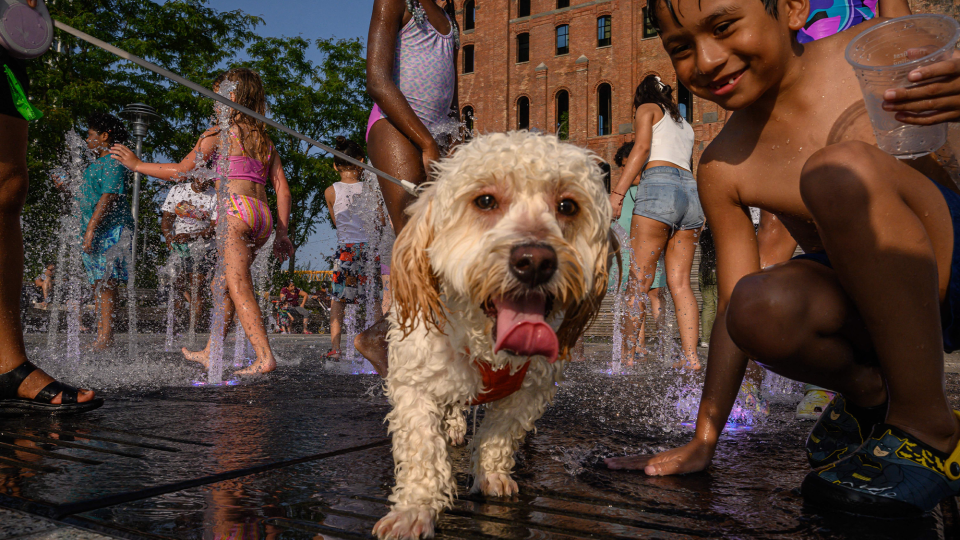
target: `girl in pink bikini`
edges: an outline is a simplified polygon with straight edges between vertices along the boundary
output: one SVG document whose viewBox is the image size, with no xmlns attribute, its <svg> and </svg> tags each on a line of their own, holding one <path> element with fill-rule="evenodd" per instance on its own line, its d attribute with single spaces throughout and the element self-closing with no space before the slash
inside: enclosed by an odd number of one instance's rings
<svg viewBox="0 0 960 540">
<path fill-rule="evenodd" d="M 459 126 L 457 99 L 457 51 L 459 47 L 459 34 L 452 16 L 434 0 L 375 0 L 368 38 L 367 91 L 376 103 L 369 118 L 367 133 L 368 155 L 373 166 L 396 177 L 419 184 L 426 180 L 432 163 L 437 160 Z M 355 346 L 374 366 L 381 375 L 386 374 L 386 321 L 382 320 L 355 339 Z M 380 179 L 380 185 L 390 218 L 397 234 L 408 221 L 404 210 L 414 198 L 397 185 Z M 447 1 L 446 8 L 452 8 L 454 3 Z"/>
<path fill-rule="evenodd" d="M 126 146 L 116 145 L 110 150 L 115 159 L 131 170 L 163 180 L 178 181 L 181 176 L 195 169 L 198 163 L 216 157 L 218 171 L 226 174 L 226 186 L 217 186 L 218 192 L 228 194 L 221 210 L 227 217 L 225 238 L 219 239 L 220 256 L 225 266 L 227 294 L 224 298 L 225 320 L 229 321 L 236 309 L 241 324 L 256 353 L 256 363 L 236 374 L 267 373 L 277 368 L 268 340 L 260 309 L 254 294 L 250 268 L 257 252 L 264 244 L 274 229 L 274 222 L 267 203 L 266 186 L 268 182 L 273 185 L 277 198 L 278 219 L 273 250 L 278 259 L 285 260 L 293 249 L 287 234 L 291 204 L 291 196 L 280 158 L 266 133 L 264 124 L 235 111 L 230 121 L 229 138 L 221 138 L 220 127 L 213 127 L 204 133 L 194 148 L 180 163 L 165 164 L 141 162 Z M 229 97 L 235 102 L 261 114 L 265 112 L 266 102 L 262 82 L 257 72 L 244 68 L 236 68 L 221 74 L 212 86 L 216 92 L 223 81 L 230 81 L 236 85 Z M 203 351 L 182 350 L 185 357 L 208 367 L 210 341 Z M 229 148 L 220 148 L 222 140 L 229 140 Z"/>
</svg>

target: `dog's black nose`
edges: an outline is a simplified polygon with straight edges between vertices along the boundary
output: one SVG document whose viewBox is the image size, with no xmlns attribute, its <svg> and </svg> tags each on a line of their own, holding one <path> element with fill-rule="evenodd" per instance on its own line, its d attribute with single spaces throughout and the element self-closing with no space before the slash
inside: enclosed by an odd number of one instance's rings
<svg viewBox="0 0 960 540">
<path fill-rule="evenodd" d="M 513 248 L 510 257 L 510 271 L 521 282 L 531 288 L 541 285 L 549 281 L 557 269 L 558 263 L 555 250 L 551 246 L 540 244 L 523 244 Z"/>
</svg>

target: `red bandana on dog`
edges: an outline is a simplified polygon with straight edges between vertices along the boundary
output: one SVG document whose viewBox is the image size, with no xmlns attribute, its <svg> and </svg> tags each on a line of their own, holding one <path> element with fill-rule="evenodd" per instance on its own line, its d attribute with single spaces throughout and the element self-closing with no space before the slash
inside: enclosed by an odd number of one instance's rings
<svg viewBox="0 0 960 540">
<path fill-rule="evenodd" d="M 507 397 L 520 389 L 529 365 L 529 361 L 511 375 L 509 366 L 505 366 L 499 370 L 494 370 L 488 362 L 478 360 L 474 360 L 481 373 L 483 384 L 483 390 L 470 404 L 477 405 L 489 403 Z"/>
</svg>

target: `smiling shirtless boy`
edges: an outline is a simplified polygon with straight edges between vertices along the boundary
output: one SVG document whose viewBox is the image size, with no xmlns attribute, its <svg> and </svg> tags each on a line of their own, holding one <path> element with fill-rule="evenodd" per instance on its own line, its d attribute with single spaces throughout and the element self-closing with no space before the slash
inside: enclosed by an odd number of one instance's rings
<svg viewBox="0 0 960 540">
<path fill-rule="evenodd" d="M 795 38 L 808 16 L 809 0 L 651 0 L 663 43 L 681 82 L 696 94 L 735 112 L 700 160 L 697 188 L 716 243 L 720 302 L 711 340 L 704 389 L 692 442 L 652 457 L 633 456 L 606 460 L 611 468 L 641 468 L 653 476 L 702 471 L 710 462 L 751 357 L 778 374 L 840 392 L 820 418 L 807 443 L 808 458 L 814 467 L 801 488 L 810 503 L 859 514 L 889 517 L 922 516 L 946 497 L 960 493 L 960 422 L 948 404 L 944 389 L 943 350 L 960 349 L 960 323 L 952 323 L 960 308 L 960 193 L 931 157 L 901 162 L 878 149 L 854 72 L 844 59 L 844 48 L 855 35 L 878 22 L 873 20 L 831 37 L 802 46 Z M 901 111 L 897 119 L 921 125 L 960 117 L 960 61 L 952 60 L 913 72 L 914 83 L 944 75 L 940 82 L 916 89 L 887 92 L 885 108 Z M 756 238 L 748 210 L 752 205 L 776 214 L 808 255 L 761 271 Z"/>
</svg>

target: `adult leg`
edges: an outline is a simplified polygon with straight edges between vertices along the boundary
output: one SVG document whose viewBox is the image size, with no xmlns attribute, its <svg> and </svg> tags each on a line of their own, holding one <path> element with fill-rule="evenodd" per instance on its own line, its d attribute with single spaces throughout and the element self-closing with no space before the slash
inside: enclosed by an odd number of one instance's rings
<svg viewBox="0 0 960 540">
<path fill-rule="evenodd" d="M 426 179 L 422 161 L 422 152 L 386 119 L 381 119 L 372 126 L 368 140 L 368 154 L 373 165 L 377 168 L 397 178 L 408 180 L 418 185 Z M 385 377 L 387 372 L 387 353 L 386 336 L 389 326 L 384 315 L 377 323 L 356 336 L 354 340 L 355 347 L 373 366 L 381 376 Z M 395 231 L 398 235 L 408 220 L 404 209 L 415 199 L 402 188 L 384 179 L 378 180 Z"/>
<path fill-rule="evenodd" d="M 645 295 L 648 299 L 656 272 L 657 263 L 668 241 L 670 234 L 670 227 L 663 223 L 646 217 L 634 215 L 631 222 L 631 241 L 634 255 L 632 272 L 637 274 L 637 301 L 640 307 L 639 320 L 644 320 L 646 316 L 645 305 L 641 300 Z M 637 348 L 642 347 L 644 343 L 637 342 Z"/>
<path fill-rule="evenodd" d="M 0 269 L 0 374 L 6 374 L 27 361 L 20 318 L 20 292 L 23 276 L 23 241 L 20 223 L 20 214 L 25 201 L 28 187 L 28 176 L 26 160 L 28 125 L 25 120 L 0 114 L 0 255 L 3 259 Z M 54 380 L 41 370 L 36 370 L 25 378 L 17 390 L 18 397 L 31 399 Z M 84 389 L 79 391 L 77 401 L 83 403 L 94 399 L 94 392 Z M 49 403 L 61 404 L 62 395 L 58 394 Z"/>
<path fill-rule="evenodd" d="M 644 342 L 644 322 L 645 304 L 640 293 L 640 275 L 631 268 L 628 278 L 627 285 L 623 294 L 625 301 L 623 318 L 621 359 L 626 359 L 626 365 L 634 365 L 634 353 L 647 354 L 643 348 Z"/>
<path fill-rule="evenodd" d="M 647 296 L 650 305 L 649 307 L 651 315 L 653 318 L 655 323 L 659 323 L 660 318 L 662 314 L 662 305 L 659 287 L 648 290 Z"/>
<path fill-rule="evenodd" d="M 886 421 L 941 451 L 952 451 L 960 438 L 960 430 L 945 394 L 940 305 L 949 284 L 954 238 L 952 219 L 942 194 L 931 181 L 902 162 L 865 143 L 842 143 L 820 150 L 806 162 L 801 178 L 801 196 L 815 219 L 822 240 L 845 292 L 849 295 L 868 328 L 880 362 L 890 399 Z"/>
<path fill-rule="evenodd" d="M 696 370 L 701 368 L 697 352 L 699 333 L 699 313 L 697 303 L 691 285 L 691 272 L 693 260 L 697 245 L 698 230 L 678 230 L 669 241 L 665 256 L 665 270 L 667 283 L 674 301 L 682 350 L 686 360 L 686 367 Z"/>
</svg>

